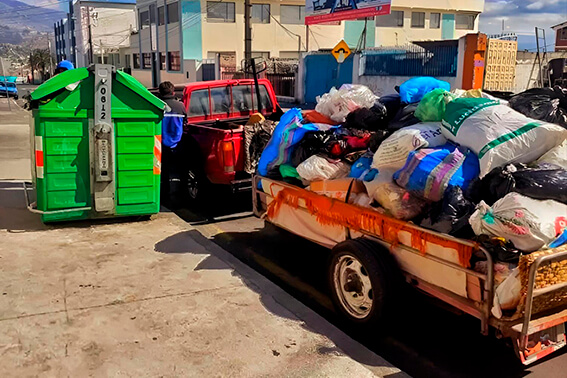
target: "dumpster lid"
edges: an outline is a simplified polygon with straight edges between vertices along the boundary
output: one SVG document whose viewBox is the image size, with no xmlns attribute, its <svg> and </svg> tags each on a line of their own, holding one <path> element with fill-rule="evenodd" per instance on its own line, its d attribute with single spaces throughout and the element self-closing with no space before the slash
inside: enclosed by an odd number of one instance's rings
<svg viewBox="0 0 567 378">
<path fill-rule="evenodd" d="M 51 78 L 37 88 L 31 95 L 32 100 L 39 100 L 55 92 L 60 90 L 70 84 L 84 80 L 89 76 L 90 72 L 88 68 L 83 67 L 71 70 L 65 71 Z M 151 104 L 161 110 L 165 109 L 165 103 L 152 94 L 140 83 L 133 77 L 121 71 L 116 71 L 116 80 L 130 89 L 139 95 Z"/>
<path fill-rule="evenodd" d="M 161 110 L 165 109 L 165 103 L 151 93 L 138 81 L 132 76 L 128 74 L 121 71 L 116 71 L 116 80 L 126 86 L 146 100 L 150 103 L 155 106 Z"/>
<path fill-rule="evenodd" d="M 33 92 L 31 94 L 31 100 L 38 100 L 43 98 L 65 87 L 70 84 L 83 80 L 89 76 L 88 68 L 76 68 L 78 69 L 68 70 L 63 72 L 51 78 L 41 85 Z"/>
</svg>

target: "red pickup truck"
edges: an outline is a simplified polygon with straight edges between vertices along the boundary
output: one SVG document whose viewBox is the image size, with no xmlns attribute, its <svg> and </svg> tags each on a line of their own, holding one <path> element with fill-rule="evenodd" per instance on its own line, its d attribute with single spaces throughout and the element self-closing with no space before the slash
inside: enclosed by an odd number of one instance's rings
<svg viewBox="0 0 567 378">
<path fill-rule="evenodd" d="M 183 167 L 181 186 L 191 202 L 200 199 L 211 184 L 229 185 L 234 192 L 251 189 L 251 176 L 244 171 L 245 152 L 244 147 L 244 126 L 251 115 L 258 112 L 258 102 L 253 78 L 252 79 L 222 80 L 190 83 L 184 86 L 182 100 L 187 112 L 187 123 L 180 147 L 183 151 L 177 156 L 183 156 L 184 161 L 179 166 Z M 281 112 L 271 83 L 265 79 L 259 79 L 260 94 L 262 114 L 267 118 L 273 119 L 280 116 Z M 178 95 L 180 86 L 176 86 L 176 91 Z"/>
</svg>

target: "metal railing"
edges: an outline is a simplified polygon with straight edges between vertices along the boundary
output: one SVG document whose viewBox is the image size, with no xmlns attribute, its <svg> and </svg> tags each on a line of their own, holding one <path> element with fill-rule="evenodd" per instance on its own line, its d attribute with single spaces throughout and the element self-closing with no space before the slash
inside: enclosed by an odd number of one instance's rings
<svg viewBox="0 0 567 378">
<path fill-rule="evenodd" d="M 458 53 L 458 45 L 454 43 L 440 43 L 438 44 L 431 43 L 419 45 L 413 44 L 405 46 L 363 50 L 361 65 L 363 75 L 370 76 L 433 76 L 437 77 L 448 76 L 453 77 L 457 75 Z"/>
</svg>

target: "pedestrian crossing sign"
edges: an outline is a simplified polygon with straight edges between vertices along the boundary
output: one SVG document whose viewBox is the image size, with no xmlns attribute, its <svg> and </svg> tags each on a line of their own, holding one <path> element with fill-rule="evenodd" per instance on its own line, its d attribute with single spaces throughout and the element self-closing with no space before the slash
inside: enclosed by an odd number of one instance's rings
<svg viewBox="0 0 567 378">
<path fill-rule="evenodd" d="M 334 56 L 338 63 L 343 63 L 350 54 L 352 53 L 350 49 L 344 40 L 341 40 L 332 50 L 332 55 Z"/>
</svg>

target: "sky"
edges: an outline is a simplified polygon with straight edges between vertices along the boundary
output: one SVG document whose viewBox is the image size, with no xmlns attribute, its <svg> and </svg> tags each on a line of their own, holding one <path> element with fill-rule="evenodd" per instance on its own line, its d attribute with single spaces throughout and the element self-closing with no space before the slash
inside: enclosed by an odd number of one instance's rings
<svg viewBox="0 0 567 378">
<path fill-rule="evenodd" d="M 502 21 L 504 18 L 505 32 L 513 32 L 518 35 L 519 49 L 521 50 L 528 49 L 533 51 L 535 48 L 535 36 L 534 27 L 545 28 L 546 42 L 550 51 L 553 47 L 555 37 L 555 33 L 549 27 L 567 21 L 567 0 L 485 0 L 485 8 L 480 17 L 479 26 L 480 31 L 489 34 L 494 34 L 502 32 Z"/>
</svg>

